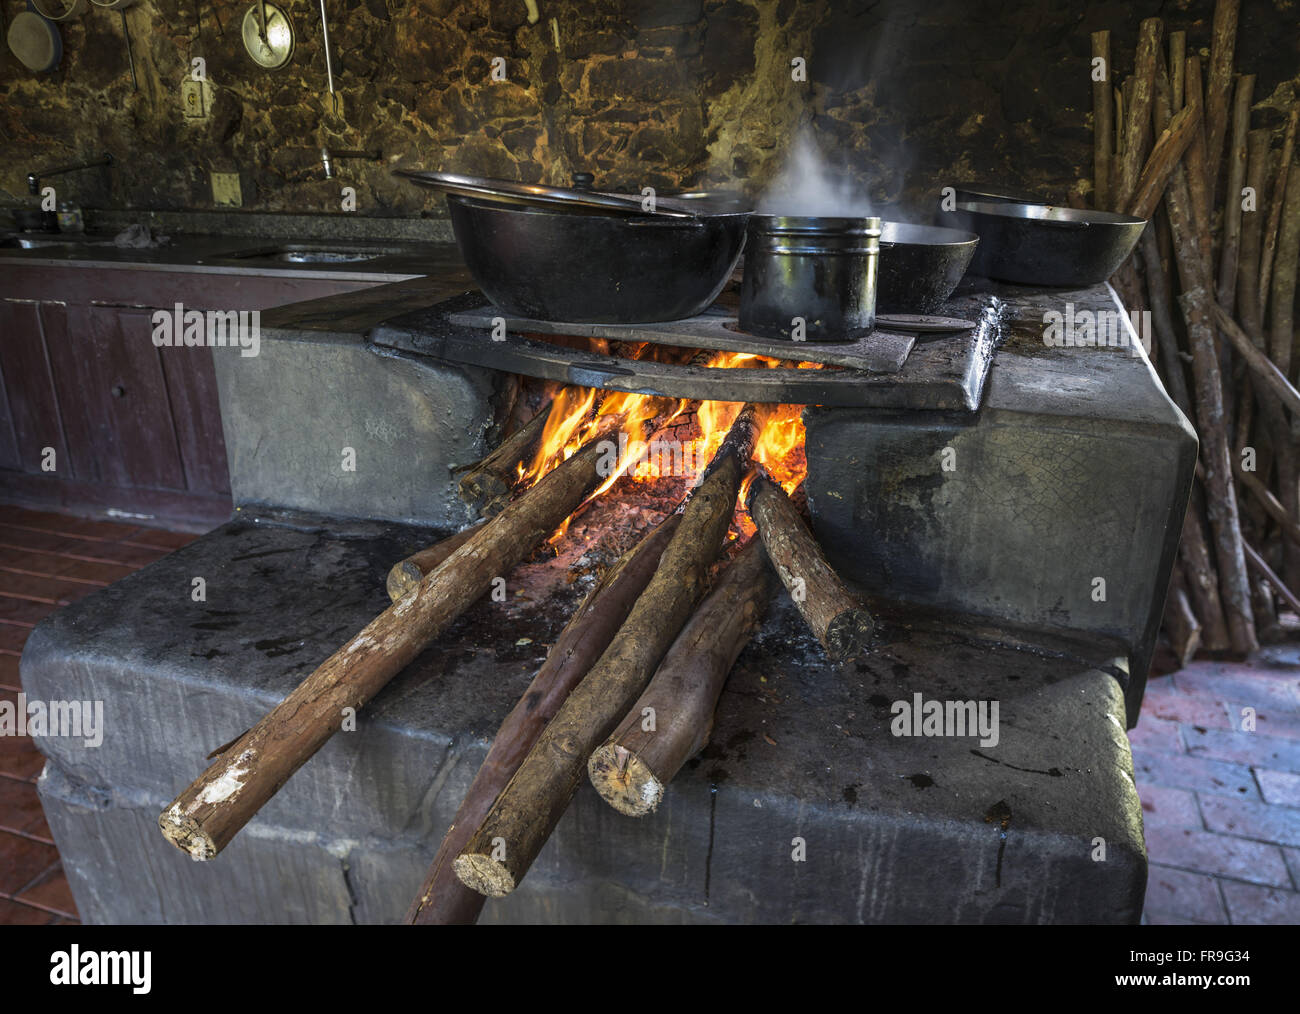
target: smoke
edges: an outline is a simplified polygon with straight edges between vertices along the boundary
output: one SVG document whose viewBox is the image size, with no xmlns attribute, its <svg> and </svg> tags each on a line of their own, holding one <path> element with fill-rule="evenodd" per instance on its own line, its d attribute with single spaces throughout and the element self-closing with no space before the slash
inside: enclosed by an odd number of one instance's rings
<svg viewBox="0 0 1300 1014">
<path fill-rule="evenodd" d="M 849 174 L 833 170 L 807 129 L 800 131 L 780 172 L 758 201 L 758 214 L 789 216 L 832 217 L 863 217 L 871 214 L 871 205 L 866 191 Z"/>
</svg>

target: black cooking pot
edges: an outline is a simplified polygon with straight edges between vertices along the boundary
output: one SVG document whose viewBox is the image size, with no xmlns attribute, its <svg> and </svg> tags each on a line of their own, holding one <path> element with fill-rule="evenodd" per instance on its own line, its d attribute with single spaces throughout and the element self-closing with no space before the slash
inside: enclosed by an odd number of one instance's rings
<svg viewBox="0 0 1300 1014">
<path fill-rule="evenodd" d="M 878 312 L 885 314 L 930 314 L 936 312 L 955 290 L 975 254 L 980 238 L 974 233 L 952 229 L 885 221 L 881 227 L 876 303 Z"/>
<path fill-rule="evenodd" d="M 716 299 L 735 267 L 744 244 L 748 207 L 725 195 L 696 194 L 650 199 L 594 190 L 591 174 L 576 174 L 571 188 L 432 172 L 399 170 L 396 175 L 446 193 L 455 238 L 462 256 L 479 287 L 494 304 L 513 315 L 558 322 L 632 324 L 682 319 L 701 313 Z"/>
<path fill-rule="evenodd" d="M 977 233 L 981 242 L 969 270 L 977 274 L 1014 283 L 1069 287 L 1092 285 L 1106 280 L 1118 269 L 1136 245 L 1146 224 L 1145 220 L 1123 214 L 1058 207 L 1049 205 L 958 201 L 955 210 L 944 215 L 945 223 Z"/>
<path fill-rule="evenodd" d="M 817 342 L 852 341 L 872 331 L 875 321 L 879 219 L 754 215 L 749 220 L 746 258 L 742 281 L 739 320 L 740 330 L 763 337 Z"/>
</svg>

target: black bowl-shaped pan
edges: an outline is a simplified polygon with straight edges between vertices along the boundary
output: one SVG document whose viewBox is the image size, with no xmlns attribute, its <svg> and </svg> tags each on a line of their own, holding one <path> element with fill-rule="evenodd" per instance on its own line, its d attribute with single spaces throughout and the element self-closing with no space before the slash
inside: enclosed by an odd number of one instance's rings
<svg viewBox="0 0 1300 1014">
<path fill-rule="evenodd" d="M 978 202 L 958 202 L 954 210 L 943 215 L 944 224 L 976 232 L 981 240 L 969 270 L 973 273 L 1012 283 L 1064 287 L 1085 286 L 1099 283 L 1109 278 L 1132 252 L 1146 224 L 1145 220 L 1121 214 L 1042 205 Z"/>
<path fill-rule="evenodd" d="M 928 314 L 936 312 L 955 290 L 975 254 L 980 239 L 975 233 L 946 228 L 886 221 L 882 222 L 877 283 L 877 311 L 883 314 Z"/>
<path fill-rule="evenodd" d="M 711 305 L 729 279 L 743 248 L 748 213 L 705 214 L 695 218 L 570 213 L 537 207 L 511 206 L 450 194 L 447 199 L 456 242 L 474 280 L 493 303 L 510 314 L 548 321 L 625 324 L 674 320 L 695 316 Z"/>
</svg>

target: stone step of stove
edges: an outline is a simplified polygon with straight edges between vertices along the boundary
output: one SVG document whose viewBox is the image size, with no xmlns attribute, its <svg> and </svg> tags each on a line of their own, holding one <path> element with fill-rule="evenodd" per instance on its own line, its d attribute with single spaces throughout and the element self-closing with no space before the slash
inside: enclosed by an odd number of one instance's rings
<svg viewBox="0 0 1300 1014">
<path fill-rule="evenodd" d="M 507 325 L 504 340 L 496 341 L 483 331 L 483 310 L 491 306 L 477 293 L 460 296 L 419 311 L 394 317 L 368 332 L 368 340 L 375 345 L 449 361 L 583 386 L 688 399 L 807 404 L 871 408 L 972 412 L 978 409 L 1001 327 L 1001 302 L 991 293 L 944 314 L 979 321 L 973 330 L 913 344 L 910 335 L 904 339 L 911 348 L 896 372 L 873 372 L 834 366 L 829 369 L 712 368 L 619 358 L 590 349 L 575 348 L 529 337 Z M 620 335 L 630 341 L 647 341 L 653 332 L 661 343 L 669 341 L 664 325 L 624 327 Z M 712 316 L 696 332 L 693 347 L 712 348 L 720 326 Z M 892 335 L 893 351 L 879 363 L 893 362 L 901 346 Z M 772 343 L 762 343 L 766 355 L 772 355 Z M 615 325 L 602 327 L 603 332 L 614 332 Z M 801 345 L 789 343 L 790 351 Z"/>
<path fill-rule="evenodd" d="M 828 665 L 787 598 L 780 596 L 728 678 L 709 747 L 677 775 L 659 812 L 638 821 L 620 816 L 584 785 L 517 895 L 491 908 L 493 920 L 786 922 L 1134 922 L 1140 914 L 1145 865 L 1120 684 L 1098 661 L 1040 655 L 981 639 L 981 627 L 890 621 L 874 654 L 844 669 Z M 91 922 L 390 921 L 404 910 L 494 733 L 592 578 L 570 579 L 569 560 L 546 559 L 512 571 L 507 603 L 480 602 L 440 638 L 296 774 L 218 859 L 200 867 L 164 843 L 156 828 L 157 810 L 205 766 L 204 754 L 250 725 L 386 604 L 382 578 L 389 564 L 432 538 L 427 530 L 287 516 L 234 520 L 129 577 L 50 616 L 33 631 L 22 664 L 23 684 L 32 698 L 105 701 L 104 741 L 97 749 L 63 737 L 37 741 L 51 762 L 41 794 L 84 918 Z M 996 730 L 931 729 L 920 712 L 900 733 L 894 727 L 898 701 L 914 707 L 918 693 L 926 703 L 970 701 L 998 708 Z M 207 576 L 207 601 L 189 597 L 194 575 Z M 1090 861 L 1096 836 L 1107 839 L 1107 863 Z M 160 879 L 120 877 L 122 869 L 153 869 Z"/>
</svg>

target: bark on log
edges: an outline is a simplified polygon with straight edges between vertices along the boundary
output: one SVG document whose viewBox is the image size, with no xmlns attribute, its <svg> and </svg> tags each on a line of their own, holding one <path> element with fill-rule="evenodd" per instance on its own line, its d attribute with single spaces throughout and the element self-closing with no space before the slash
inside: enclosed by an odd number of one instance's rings
<svg viewBox="0 0 1300 1014">
<path fill-rule="evenodd" d="M 1224 204 L 1223 225 L 1223 237 L 1220 257 L 1217 295 L 1219 304 L 1231 315 L 1235 309 L 1239 248 L 1242 218 L 1242 190 L 1245 184 L 1249 119 L 1256 75 L 1240 75 L 1237 81 L 1233 107 L 1231 142 L 1228 152 L 1228 181 Z"/>
<path fill-rule="evenodd" d="M 1214 198 L 1228 121 L 1228 107 L 1231 100 L 1234 54 L 1239 12 L 1239 0 L 1217 0 L 1213 16 L 1209 70 L 1205 95 L 1206 109 L 1206 171 L 1205 185 L 1210 207 L 1214 207 Z"/>
<path fill-rule="evenodd" d="M 1212 652 L 1227 652 L 1231 645 L 1219 590 L 1219 579 L 1210 558 L 1207 538 L 1195 491 L 1184 519 L 1179 547 L 1179 558 L 1183 565 L 1188 591 L 1202 625 L 1202 648 Z"/>
<path fill-rule="evenodd" d="M 1263 482 L 1254 474 L 1243 470 L 1238 463 L 1236 470 L 1237 478 L 1254 496 L 1278 525 L 1285 537 L 1296 546 L 1300 546 L 1300 526 Z"/>
<path fill-rule="evenodd" d="M 481 522 L 452 535 L 425 549 L 419 551 L 393 565 L 386 578 L 386 589 L 391 601 L 395 603 L 419 585 L 425 576 L 437 567 L 479 531 L 486 522 Z"/>
<path fill-rule="evenodd" d="M 553 401 L 536 414 L 528 423 L 504 440 L 500 445 L 465 474 L 459 481 L 458 492 L 460 499 L 483 517 L 491 517 L 503 510 L 518 482 L 520 464 L 530 461 L 538 446 L 554 403 Z"/>
<path fill-rule="evenodd" d="M 658 525 L 602 576 L 561 632 L 527 690 L 503 722 L 451 825 L 405 919 L 409 925 L 464 925 L 476 922 L 485 900 L 484 895 L 463 885 L 455 875 L 453 862 L 487 814 L 545 728 L 572 691 L 607 648 L 652 577 L 666 547 L 682 518 L 677 512 Z"/>
<path fill-rule="evenodd" d="M 1162 197 L 1174 168 L 1182 158 L 1192 140 L 1199 125 L 1195 109 L 1185 109 L 1175 115 L 1160 135 L 1139 178 L 1127 211 L 1131 216 L 1150 220 Z"/>
<path fill-rule="evenodd" d="M 753 450 L 755 408 L 747 404 L 683 509 L 682 522 L 664 553 L 657 572 L 611 644 L 547 726 L 453 865 L 461 882 L 487 896 L 498 897 L 511 893 L 526 873 L 575 793 L 591 752 L 609 736 L 646 685 L 679 631 L 702 596 L 708 570 L 721 548 L 734 513 L 737 493 Z"/>
<path fill-rule="evenodd" d="M 588 776 L 599 794 L 618 811 L 628 816 L 642 816 L 657 809 L 665 788 L 685 762 L 705 747 L 711 733 L 716 705 L 728 675 L 767 607 L 773 582 L 760 539 L 753 537 L 727 568 L 669 649 L 650 683 L 610 738 L 593 752 L 587 763 Z M 646 715 L 653 715 L 653 729 L 646 731 Z"/>
<path fill-rule="evenodd" d="M 1268 300 L 1270 295 L 1274 257 L 1285 199 L 1285 193 L 1295 146 L 1297 126 L 1300 121 L 1300 105 L 1292 109 L 1285 132 L 1281 157 L 1270 193 L 1270 207 L 1262 238 L 1259 291 L 1259 317 L 1261 321 L 1267 319 Z M 1277 350 L 1271 349 L 1276 360 Z"/>
<path fill-rule="evenodd" d="M 1265 219 L 1267 214 L 1266 193 L 1270 132 L 1263 128 L 1248 131 L 1246 184 L 1254 193 L 1255 209 L 1243 213 L 1238 269 L 1237 299 L 1235 312 L 1246 332 L 1263 352 L 1266 348 L 1263 324 L 1260 314 L 1260 292 L 1261 246 Z"/>
<path fill-rule="evenodd" d="M 868 652 L 875 625 L 870 614 L 828 563 L 798 510 L 782 488 L 760 469 L 750 486 L 747 505 L 772 564 L 802 615 L 832 661 L 846 661 Z"/>
<path fill-rule="evenodd" d="M 1199 108 L 1201 129 L 1195 133 L 1185 155 L 1186 181 L 1190 203 L 1189 214 L 1197 249 L 1204 261 L 1208 276 L 1211 252 L 1212 210 L 1205 182 L 1206 176 L 1207 145 L 1205 127 L 1205 106 L 1200 59 L 1192 55 L 1186 61 L 1185 84 L 1185 104 Z"/>
<path fill-rule="evenodd" d="M 1151 135 L 1151 119 L 1157 61 L 1159 55 L 1162 24 L 1159 18 L 1147 18 L 1141 23 L 1132 84 L 1132 96 L 1126 112 L 1124 151 L 1119 161 L 1119 178 L 1113 202 L 1115 210 L 1121 210 L 1131 205 Z"/>
<path fill-rule="evenodd" d="M 1216 348 L 1209 257 L 1200 253 L 1195 223 L 1191 213 L 1188 177 L 1192 174 L 1181 166 L 1175 170 L 1166 194 L 1182 291 L 1180 302 L 1192 351 L 1198 432 L 1202 440 L 1201 455 L 1207 491 L 1207 511 L 1213 532 L 1220 582 L 1220 592 L 1233 651 L 1245 654 L 1258 648 L 1251 609 L 1251 598 L 1231 469 L 1231 454 L 1223 404 L 1223 386 Z M 1189 60 L 1189 88 L 1193 77 Z"/>
<path fill-rule="evenodd" d="M 494 577 L 507 573 L 555 530 L 600 483 L 601 451 L 594 440 L 525 492 L 424 579 L 416 592 L 393 604 L 330 657 L 192 783 L 158 817 L 163 836 L 196 859 L 212 859 L 296 771 L 340 729 L 346 709 L 359 710 L 468 607 L 488 590 Z"/>
<path fill-rule="evenodd" d="M 1218 326 L 1254 373 L 1293 413 L 1300 414 L 1300 392 L 1290 383 L 1277 365 L 1259 349 L 1223 307 L 1216 304 L 1213 309 Z M 1300 201 L 1298 203 L 1296 218 L 1300 219 Z M 1290 283 L 1294 294 L 1294 277 Z"/>
<path fill-rule="evenodd" d="M 1101 81 L 1093 80 L 1092 89 L 1094 122 L 1093 126 L 1094 142 L 1094 187 L 1093 204 L 1096 209 L 1110 209 L 1114 150 L 1114 106 L 1112 97 L 1110 49 L 1110 31 L 1103 30 L 1091 33 L 1092 57 L 1103 61 L 1104 76 Z"/>
<path fill-rule="evenodd" d="M 1244 546 L 1248 563 L 1258 571 L 1288 605 L 1293 612 L 1300 616 L 1300 600 L 1267 564 L 1261 555 L 1252 547 L 1247 542 Z"/>
<path fill-rule="evenodd" d="M 1277 368 L 1288 377 L 1294 377 L 1300 360 L 1300 353 L 1295 352 L 1294 314 L 1297 280 L 1297 271 L 1300 266 L 1300 169 L 1293 165 L 1289 172 L 1285 198 L 1279 231 L 1270 297 L 1270 345 Z"/>
<path fill-rule="evenodd" d="M 1181 667 L 1187 667 L 1200 647 L 1201 627 L 1193 612 L 1183 584 L 1181 568 L 1175 567 L 1165 605 L 1163 624 L 1172 651 Z"/>
<path fill-rule="evenodd" d="M 1153 222 L 1149 223 L 1140 240 L 1140 247 L 1152 313 L 1152 318 L 1164 380 L 1170 397 L 1189 420 L 1194 418 L 1185 374 L 1179 354 L 1176 331 L 1171 314 L 1172 300 L 1170 281 L 1163 260 L 1160 256 Z"/>
<path fill-rule="evenodd" d="M 1169 49 L 1168 66 L 1171 71 L 1171 108 L 1173 113 L 1179 113 L 1185 106 L 1184 82 L 1185 72 L 1186 48 L 1186 31 L 1176 31 L 1169 33 Z"/>
</svg>

